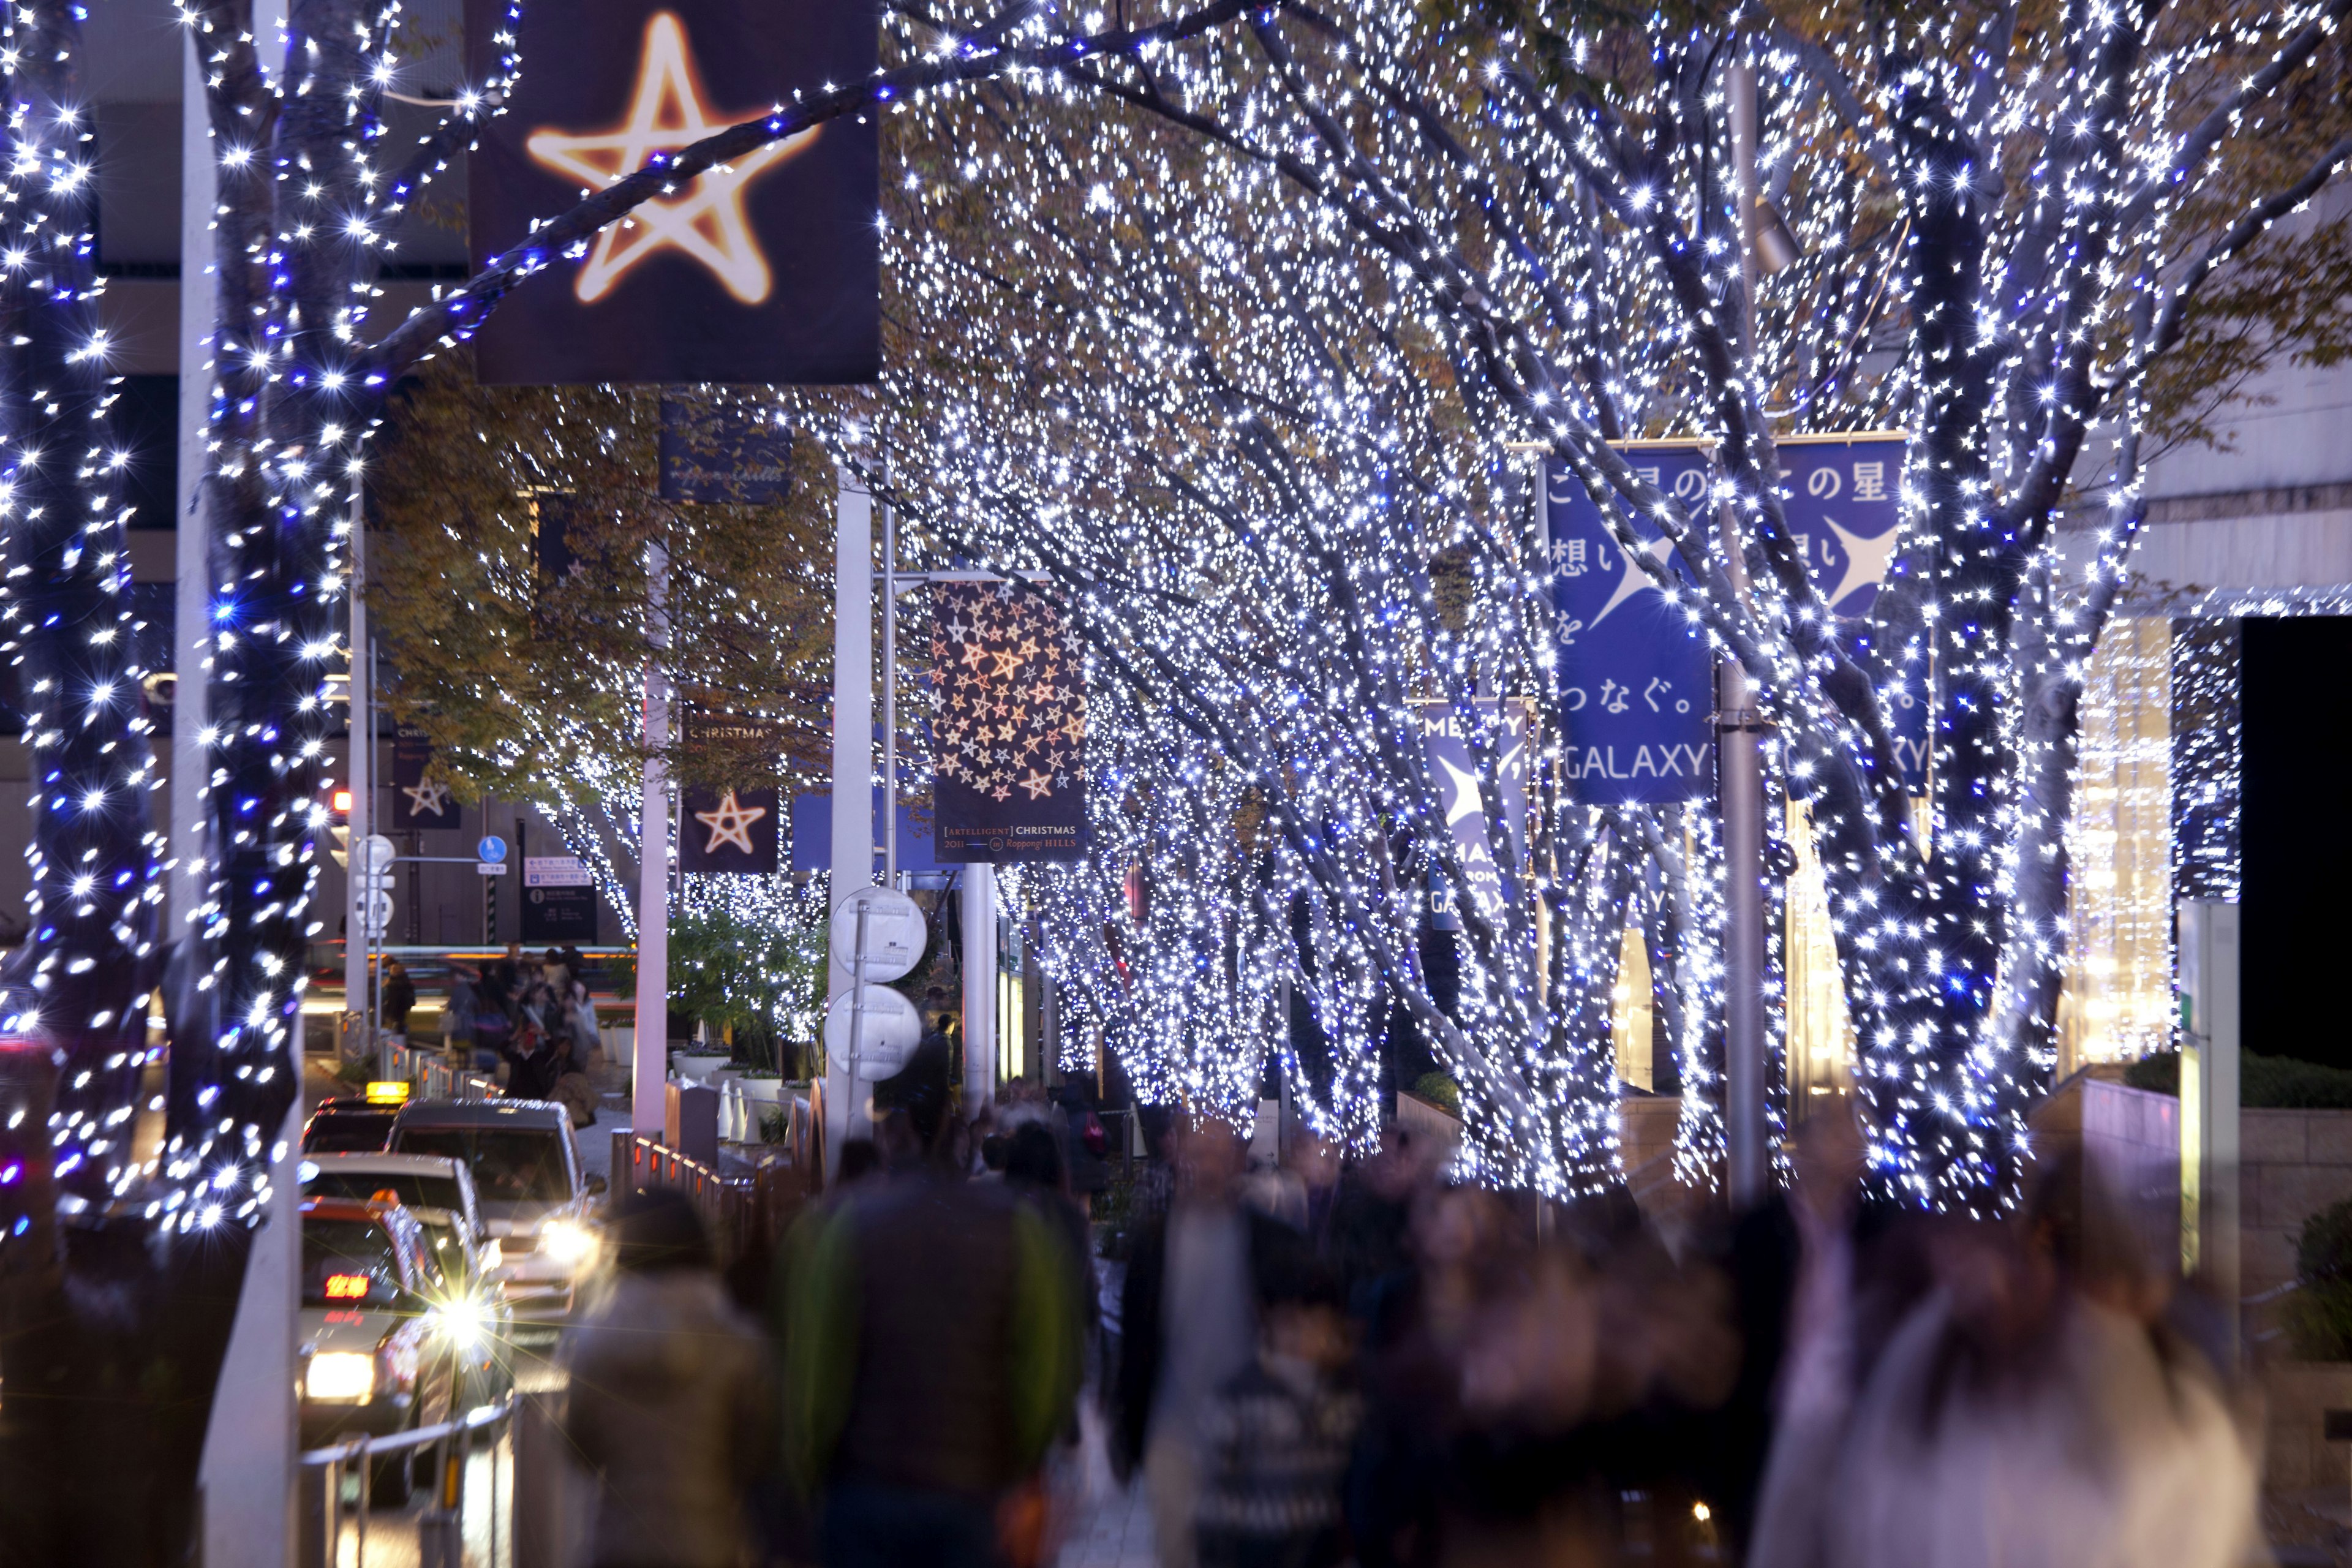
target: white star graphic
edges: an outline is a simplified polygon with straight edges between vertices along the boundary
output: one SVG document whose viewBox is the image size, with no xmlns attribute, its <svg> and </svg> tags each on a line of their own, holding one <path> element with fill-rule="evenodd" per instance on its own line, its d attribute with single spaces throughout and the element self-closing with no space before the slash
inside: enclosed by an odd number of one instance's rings
<svg viewBox="0 0 2352 1568">
<path fill-rule="evenodd" d="M 678 197 L 652 199 L 636 207 L 629 219 L 603 229 L 573 287 L 581 303 L 593 303 L 614 288 L 633 265 L 669 247 L 682 250 L 707 268 L 737 300 L 752 306 L 767 299 L 772 282 L 769 267 L 751 232 L 742 203 L 751 179 L 806 148 L 822 127 L 761 146 L 730 165 L 703 174 Z M 609 132 L 572 134 L 548 128 L 533 130 L 525 145 L 537 162 L 596 189 L 610 185 L 643 167 L 651 153 L 678 150 L 733 123 L 707 110 L 680 19 L 662 10 L 647 21 L 634 100 L 622 123 Z"/>
<path fill-rule="evenodd" d="M 446 786 L 436 783 L 421 783 L 411 786 L 402 786 L 402 793 L 409 798 L 411 816 L 445 815 L 450 794 Z"/>
<path fill-rule="evenodd" d="M 1440 755 L 1435 760 L 1449 777 L 1455 792 L 1446 809 L 1446 826 L 1451 827 L 1465 818 L 1483 814 L 1483 803 L 1475 775 L 1458 767 L 1449 758 Z"/>
<path fill-rule="evenodd" d="M 1825 516 L 1824 520 L 1837 535 L 1848 557 L 1842 579 L 1835 590 L 1826 595 L 1826 603 L 1833 608 L 1860 588 L 1873 587 L 1882 583 L 1898 540 L 1900 528 L 1893 528 L 1874 538 L 1864 538 L 1851 532 Z"/>
<path fill-rule="evenodd" d="M 1636 594 L 1644 591 L 1662 591 L 1656 582 L 1641 563 L 1634 552 L 1627 550 L 1612 536 L 1612 542 L 1615 543 L 1622 558 L 1622 574 L 1611 596 L 1586 628 L 1595 627 L 1622 603 Z M 1643 546 L 1641 552 L 1663 564 L 1674 547 L 1671 541 L 1662 537 Z"/>
<path fill-rule="evenodd" d="M 747 855 L 756 853 L 749 833 L 751 826 L 768 814 L 768 808 L 741 806 L 733 789 L 724 794 L 719 806 L 712 811 L 693 813 L 696 819 L 711 830 L 704 851 L 706 855 L 714 854 L 724 845 L 735 846 Z"/>
</svg>

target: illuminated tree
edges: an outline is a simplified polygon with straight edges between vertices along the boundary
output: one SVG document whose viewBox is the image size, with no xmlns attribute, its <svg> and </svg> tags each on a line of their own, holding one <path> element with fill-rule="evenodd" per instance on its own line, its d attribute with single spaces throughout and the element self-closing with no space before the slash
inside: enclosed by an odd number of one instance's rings
<svg viewBox="0 0 2352 1568">
<path fill-rule="evenodd" d="M 814 93 L 660 160 L 540 225 L 527 240 L 371 343 L 375 277 L 417 192 L 496 109 L 502 76 L 467 85 L 455 111 L 399 165 L 379 162 L 383 92 L 397 84 L 396 4 L 294 0 L 282 71 L 262 71 L 250 0 L 188 0 L 182 11 L 200 50 L 218 186 L 214 391 L 201 500 L 211 539 L 211 655 L 203 671 L 210 714 L 202 901 L 173 951 L 164 995 L 170 1048 L 159 1145 L 152 1160 L 132 1159 L 131 1124 L 142 1112 L 142 998 L 156 984 L 152 840 L 135 667 L 117 606 L 125 572 L 103 430 L 102 347 L 90 310 L 88 127 L 72 89 L 80 10 L 64 0 L 28 0 L 5 18 L 10 106 L 4 282 L 13 336 L 0 358 L 11 510 L 7 521 L 12 655 L 37 682 L 43 784 L 34 812 L 43 911 L 11 984 L 0 1167 L 0 1373 L 12 1388 L 1 1489 L 12 1559 L 56 1563 L 177 1561 L 186 1550 L 197 1455 L 253 1227 L 265 1213 L 280 1131 L 297 1089 L 294 1053 L 327 793 L 328 676 L 343 658 L 343 557 L 365 446 L 389 390 L 414 363 L 468 337 L 505 292 L 580 252 L 589 236 L 675 183 L 830 118 L 894 110 L 914 93 L 1024 66 L 1124 54 L 1231 20 L 1231 0 L 1144 27 L 1075 35 L 1018 11 L 992 25 L 978 18 L 872 79 Z M 108 1399 L 42 1401 L 21 1370 Z"/>
<path fill-rule="evenodd" d="M 1514 889 L 1493 918 L 1463 910 L 1465 998 L 1447 1018 L 1413 973 L 1421 874 L 1464 870 L 1436 820 L 1411 703 L 1532 694 L 1557 755 L 1539 541 L 1505 443 L 1539 443 L 1638 549 L 1637 516 L 1672 539 L 1697 589 L 1643 559 L 1755 681 L 1776 730 L 1772 780 L 1809 805 L 1829 886 L 1879 1180 L 1916 1203 L 1983 1207 L 2012 1192 L 2027 1101 L 2053 1068 L 2077 697 L 2144 517 L 2142 452 L 2154 416 L 2193 436 L 2209 370 L 2166 380 L 2189 329 L 2209 368 L 2340 353 L 2343 306 L 2286 299 L 2279 278 L 2346 255 L 2344 224 L 2288 225 L 2350 153 L 2335 1 L 2260 9 L 2079 4 L 1894 12 L 1829 7 L 1798 24 L 1753 9 L 1635 22 L 1544 5 L 1324 13 L 1284 5 L 1143 62 L 1078 66 L 1026 86 L 1086 125 L 1084 136 L 1041 136 L 1041 110 L 950 100 L 905 180 L 924 217 L 893 226 L 908 335 L 886 391 L 910 420 L 878 424 L 908 507 L 950 545 L 1002 566 L 1042 565 L 1080 613 L 1099 676 L 1134 707 L 1109 727 L 1103 844 L 1072 939 L 1117 924 L 1120 858 L 1160 859 L 1188 904 L 1175 933 L 1223 1005 L 1243 1006 L 1298 961 L 1247 902 L 1251 873 L 1289 900 L 1329 900 L 1328 931 L 1438 1034 L 1489 1120 L 1488 1168 L 1572 1185 L 1611 1168 L 1589 1005 L 1595 953 Z M 1810 579 L 1779 496 L 1775 431 L 1908 430 L 1902 542 L 1868 619 L 1840 625 Z M 1756 72 L 1759 184 L 1801 254 L 1758 289 L 1751 333 L 1730 110 Z M 1714 493 L 1697 515 L 1646 484 L 1609 440 L 1672 431 L 1717 442 Z M 1930 840 L 1917 837 L 1890 738 L 1889 700 L 1924 669 L 1934 717 Z M 1557 912 L 1590 869 L 1567 850 L 1595 827 L 1544 783 L 1535 878 Z M 1472 637 L 1439 627 L 1430 576 L 1458 551 L 1475 584 Z M 1274 845 L 1246 874 L 1229 845 L 1253 790 Z"/>
<path fill-rule="evenodd" d="M 384 524 L 370 568 L 371 626 L 387 664 L 386 700 L 398 717 L 421 728 L 436 749 L 436 770 L 464 795 L 531 801 L 546 811 L 633 934 L 644 738 L 649 548 L 660 552 L 668 637 L 660 664 L 689 711 L 663 753 L 672 777 L 709 788 L 772 786 L 821 774 L 829 744 L 832 468 L 814 443 L 797 442 L 791 498 L 775 505 L 731 506 L 663 501 L 657 494 L 658 395 L 651 388 L 478 388 L 438 361 L 395 408 L 376 492 Z M 755 743 L 699 720 L 706 715 L 760 721 L 768 740 Z M 561 548 L 541 551 L 541 531 Z"/>
</svg>

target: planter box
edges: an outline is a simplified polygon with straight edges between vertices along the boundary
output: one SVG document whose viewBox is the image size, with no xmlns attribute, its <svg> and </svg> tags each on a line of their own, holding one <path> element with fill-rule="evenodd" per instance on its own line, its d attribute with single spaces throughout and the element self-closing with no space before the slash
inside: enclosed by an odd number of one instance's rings
<svg viewBox="0 0 2352 1568">
<path fill-rule="evenodd" d="M 697 1083 L 709 1081 L 715 1073 L 727 1067 L 731 1058 L 726 1054 L 716 1052 L 678 1052 L 670 1058 L 671 1069 L 679 1077 Z"/>
</svg>

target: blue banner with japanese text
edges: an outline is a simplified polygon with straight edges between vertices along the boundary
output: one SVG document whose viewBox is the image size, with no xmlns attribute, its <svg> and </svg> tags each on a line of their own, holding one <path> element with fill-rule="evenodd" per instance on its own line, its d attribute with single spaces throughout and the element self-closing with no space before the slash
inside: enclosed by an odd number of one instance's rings
<svg viewBox="0 0 2352 1568">
<path fill-rule="evenodd" d="M 1696 799 L 1711 792 L 1712 661 L 1707 637 L 1686 605 L 1673 603 L 1636 552 L 1622 547 L 1574 474 L 1558 466 L 1547 466 L 1546 491 L 1567 749 L 1563 765 L 1577 798 L 1590 805 L 1658 804 Z M 1694 443 L 1636 447 L 1625 455 L 1646 479 L 1704 518 L 1710 470 L 1704 451 Z M 1642 554 L 1664 564 L 1686 589 L 1694 581 L 1661 531 L 1648 519 L 1634 517 Z"/>
<path fill-rule="evenodd" d="M 1546 489 L 1567 750 L 1564 767 L 1579 800 L 1596 805 L 1661 804 L 1696 799 L 1712 793 L 1712 655 L 1690 599 L 1695 582 L 1654 522 L 1635 513 L 1632 522 L 1643 555 L 1664 565 L 1686 594 L 1677 604 L 1633 552 L 1621 545 L 1574 474 L 1555 466 L 1547 468 Z M 1867 615 L 1896 546 L 1905 437 L 1874 433 L 1860 437 L 1784 437 L 1780 445 L 1785 515 L 1809 572 L 1833 614 L 1850 624 Z M 1623 455 L 1648 482 L 1679 500 L 1703 527 L 1714 526 L 1706 498 L 1714 476 L 1706 446 L 1687 441 L 1628 444 Z M 1927 741 L 1924 667 L 1898 686 L 1889 713 L 1905 780 L 1914 790 L 1924 787 Z"/>
</svg>

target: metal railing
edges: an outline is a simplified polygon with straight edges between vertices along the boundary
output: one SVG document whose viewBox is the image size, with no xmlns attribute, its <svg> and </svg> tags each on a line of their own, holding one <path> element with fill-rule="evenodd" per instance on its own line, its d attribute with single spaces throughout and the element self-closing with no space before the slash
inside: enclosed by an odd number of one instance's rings
<svg viewBox="0 0 2352 1568">
<path fill-rule="evenodd" d="M 512 1428 L 518 1396 L 510 1393 L 499 1405 L 484 1407 L 459 1418 L 383 1438 L 364 1436 L 299 1455 L 298 1564 L 302 1568 L 337 1568 L 350 1511 L 356 1534 L 354 1563 L 365 1568 L 375 1468 L 388 1457 L 413 1466 L 419 1449 L 433 1449 L 432 1494 L 425 1509 L 415 1515 L 420 1568 L 463 1568 L 467 1456 L 476 1436 L 491 1435 L 488 1564 L 500 1563 L 500 1503 L 511 1509 L 514 1477 L 511 1468 L 502 1492 L 499 1437 Z M 343 1497 L 346 1478 L 356 1473 L 356 1509 L 347 1510 Z M 511 1515 L 504 1531 L 507 1562 L 514 1558 Z"/>
<path fill-rule="evenodd" d="M 475 1100 L 497 1098 L 501 1091 L 494 1080 L 453 1064 L 439 1052 L 409 1046 L 393 1047 L 397 1074 L 411 1085 L 412 1099 Z"/>
<path fill-rule="evenodd" d="M 821 1134 L 812 1132 L 779 1146 L 765 1159 L 735 1170 L 724 1170 L 687 1156 L 649 1136 L 621 1129 L 614 1131 L 611 1186 L 614 1196 L 663 1185 L 685 1194 L 702 1215 L 722 1268 L 772 1249 L 808 1194 L 821 1185 Z"/>
</svg>

